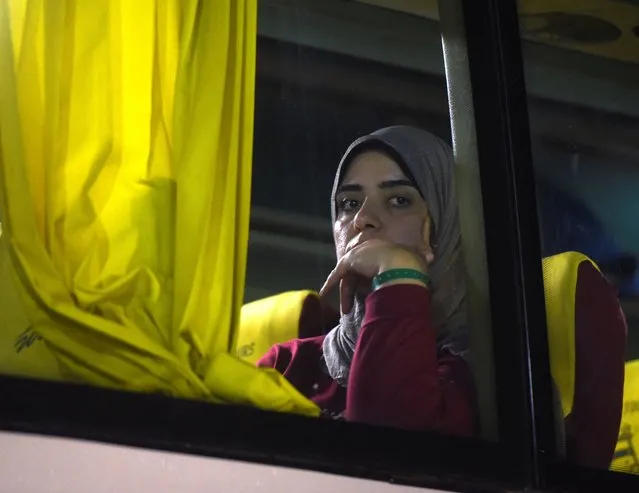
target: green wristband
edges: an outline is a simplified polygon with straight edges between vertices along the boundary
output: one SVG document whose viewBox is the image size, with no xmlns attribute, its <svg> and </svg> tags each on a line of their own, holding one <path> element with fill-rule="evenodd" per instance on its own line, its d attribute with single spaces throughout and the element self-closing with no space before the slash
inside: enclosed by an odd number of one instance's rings
<svg viewBox="0 0 639 493">
<path fill-rule="evenodd" d="M 417 270 L 411 269 L 400 268 L 398 269 L 392 269 L 381 273 L 374 277 L 372 283 L 372 289 L 376 290 L 384 284 L 391 281 L 402 279 L 412 279 L 420 281 L 426 286 L 428 287 L 430 281 L 428 275 Z"/>
</svg>

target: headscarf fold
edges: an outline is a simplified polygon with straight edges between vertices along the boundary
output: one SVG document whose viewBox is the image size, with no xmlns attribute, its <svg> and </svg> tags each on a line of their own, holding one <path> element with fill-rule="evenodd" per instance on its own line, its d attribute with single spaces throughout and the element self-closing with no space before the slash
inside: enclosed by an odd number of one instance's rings
<svg viewBox="0 0 639 493">
<path fill-rule="evenodd" d="M 350 164 L 357 155 L 372 149 L 384 151 L 395 160 L 419 191 L 426 203 L 431 220 L 431 244 L 435 258 L 429 267 L 428 273 L 431 280 L 431 305 L 432 323 L 437 331 L 438 350 L 466 357 L 468 349 L 468 331 L 465 308 L 465 275 L 461 247 L 461 238 L 454 178 L 454 159 L 452 149 L 444 141 L 425 131 L 410 126 L 394 126 L 382 129 L 356 140 L 347 150 L 341 160 L 335 178 L 331 198 L 332 221 L 336 220 L 336 196 L 337 190 Z M 343 323 L 336 327 L 326 336 L 323 346 L 324 359 L 328 373 L 341 385 L 346 386 L 350 367 L 360 327 L 353 328 Z"/>
</svg>

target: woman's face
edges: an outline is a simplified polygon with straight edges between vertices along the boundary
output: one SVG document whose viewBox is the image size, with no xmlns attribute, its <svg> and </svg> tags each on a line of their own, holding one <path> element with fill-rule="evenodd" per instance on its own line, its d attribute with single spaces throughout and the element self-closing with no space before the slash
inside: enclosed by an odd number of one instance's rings
<svg viewBox="0 0 639 493">
<path fill-rule="evenodd" d="M 334 238 L 338 260 L 351 248 L 370 239 L 381 239 L 410 248 L 423 256 L 427 263 L 432 262 L 433 255 L 430 243 L 430 219 L 426 205 L 419 192 L 412 184 L 395 161 L 384 153 L 369 150 L 360 154 L 352 161 L 336 193 L 336 221 L 334 225 Z"/>
</svg>

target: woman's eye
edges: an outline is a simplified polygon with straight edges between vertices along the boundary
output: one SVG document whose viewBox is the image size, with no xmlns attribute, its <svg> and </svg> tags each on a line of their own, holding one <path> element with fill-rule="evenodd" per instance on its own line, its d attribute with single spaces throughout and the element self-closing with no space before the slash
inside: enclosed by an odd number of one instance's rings
<svg viewBox="0 0 639 493">
<path fill-rule="evenodd" d="M 359 201 L 354 199 L 349 199 L 345 198 L 339 201 L 339 209 L 343 211 L 351 211 L 356 210 L 359 206 Z"/>
<path fill-rule="evenodd" d="M 390 202 L 392 206 L 399 207 L 407 207 L 411 205 L 411 201 L 407 198 L 402 196 L 395 196 L 397 197 L 392 197 L 389 202 Z"/>
</svg>

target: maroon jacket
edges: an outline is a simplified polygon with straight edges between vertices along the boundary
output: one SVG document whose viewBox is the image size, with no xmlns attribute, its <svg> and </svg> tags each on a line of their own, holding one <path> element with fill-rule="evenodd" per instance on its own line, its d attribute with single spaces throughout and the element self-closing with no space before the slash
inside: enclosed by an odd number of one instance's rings
<svg viewBox="0 0 639 493">
<path fill-rule="evenodd" d="M 446 352 L 437 353 L 436 332 L 430 321 L 430 294 L 428 290 L 416 285 L 392 285 L 374 292 L 366 298 L 366 313 L 352 361 L 347 389 L 340 386 L 324 371 L 321 359 L 324 336 L 295 340 L 275 346 L 258 362 L 258 366 L 274 368 L 283 374 L 299 391 L 317 404 L 324 412 L 334 416 L 344 414 L 346 420 L 409 429 L 430 430 L 459 435 L 473 435 L 477 432 L 476 401 L 474 385 L 469 366 L 463 359 Z"/>
</svg>

